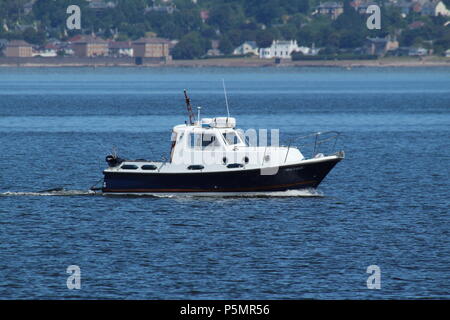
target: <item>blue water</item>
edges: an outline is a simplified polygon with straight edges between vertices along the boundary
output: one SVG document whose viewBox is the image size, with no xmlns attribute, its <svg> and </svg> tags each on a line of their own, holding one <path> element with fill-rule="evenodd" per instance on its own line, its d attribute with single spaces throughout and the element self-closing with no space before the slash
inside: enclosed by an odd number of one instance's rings
<svg viewBox="0 0 450 320">
<path fill-rule="evenodd" d="M 29 69 L 1 68 L 0 74 L 0 299 L 47 298 L 190 299 L 350 299 L 450 298 L 450 191 L 450 69 L 440 68 L 395 69 L 279 68 L 245 69 L 71 68 L 49 69 L 45 68 Z M 182 89 L 188 89 L 194 106 L 202 106 L 203 116 L 225 115 L 225 109 L 221 79 L 226 80 L 231 112 L 242 128 L 280 128 L 282 144 L 294 137 L 316 131 L 337 130 L 344 134 L 340 145 L 346 152 L 346 158 L 326 178 L 316 194 L 306 192 L 301 196 L 244 198 L 198 197 L 107 197 L 88 194 L 87 189 L 100 179 L 105 157 L 115 147 L 123 157 L 159 159 L 169 153 L 170 127 L 186 120 Z M 66 285 L 68 265 L 78 265 L 81 269 L 81 290 L 69 290 Z M 366 285 L 368 265 L 378 265 L 381 270 L 381 290 L 369 290 Z M 65 188 L 62 192 L 39 193 L 42 189 Z"/>
</svg>

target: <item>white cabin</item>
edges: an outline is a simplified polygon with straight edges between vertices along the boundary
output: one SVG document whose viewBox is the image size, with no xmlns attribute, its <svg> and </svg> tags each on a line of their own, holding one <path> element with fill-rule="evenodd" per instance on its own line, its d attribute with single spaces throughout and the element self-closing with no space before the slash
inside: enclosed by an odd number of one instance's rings
<svg viewBox="0 0 450 320">
<path fill-rule="evenodd" d="M 105 172 L 123 172 L 146 173 L 150 172 L 167 173 L 221 172 L 228 172 L 236 170 L 247 170 L 256 169 L 261 170 L 261 175 L 275 175 L 281 165 L 297 164 L 301 161 L 309 162 L 298 149 L 293 147 L 263 146 L 249 146 L 242 130 L 235 128 L 236 124 L 235 118 L 229 117 L 219 117 L 217 118 L 204 118 L 192 125 L 184 124 L 175 126 L 172 131 L 170 159 L 166 162 L 162 162 L 143 160 L 124 160 L 118 165 L 113 165 L 106 169 Z"/>
<path fill-rule="evenodd" d="M 223 166 L 233 166 L 237 168 L 259 168 L 267 166 L 277 166 L 292 163 L 296 163 L 304 158 L 298 149 L 293 148 L 270 146 L 249 146 L 246 141 L 242 130 L 235 129 L 236 123 L 235 118 L 227 117 L 222 117 L 218 118 L 204 118 L 192 125 L 183 124 L 174 127 L 172 135 L 172 145 L 170 159 L 170 163 L 176 166 L 200 165 L 211 169 L 223 169 Z"/>
</svg>

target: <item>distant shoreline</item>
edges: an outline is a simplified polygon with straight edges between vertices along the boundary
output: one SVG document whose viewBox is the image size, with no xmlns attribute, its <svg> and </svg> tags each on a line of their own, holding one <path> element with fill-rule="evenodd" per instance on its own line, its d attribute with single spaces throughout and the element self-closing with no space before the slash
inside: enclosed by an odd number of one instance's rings
<svg viewBox="0 0 450 320">
<path fill-rule="evenodd" d="M 450 67 L 450 58 L 432 56 L 423 58 L 397 57 L 392 57 L 373 60 L 316 60 L 294 61 L 282 61 L 278 65 L 273 58 L 269 60 L 254 58 L 216 58 L 192 60 L 175 60 L 165 63 L 151 62 L 140 65 L 136 65 L 133 58 L 119 58 L 115 59 L 107 58 L 4 58 L 0 58 L 0 67 L 40 68 L 45 67 L 51 68 L 70 67 L 134 67 L 138 68 L 147 67 L 178 68 L 176 67 L 191 68 L 216 67 L 232 68 L 241 67 L 257 68 L 262 67 L 331 67 L 348 68 L 371 67 Z"/>
<path fill-rule="evenodd" d="M 176 67 L 338 67 L 342 68 L 365 67 L 450 67 L 450 58 L 428 57 L 423 59 L 415 58 L 386 58 L 374 60 L 315 60 L 293 61 L 283 61 L 279 64 L 276 64 L 274 60 L 246 59 L 216 59 L 194 60 L 174 60 L 171 64 Z"/>
</svg>

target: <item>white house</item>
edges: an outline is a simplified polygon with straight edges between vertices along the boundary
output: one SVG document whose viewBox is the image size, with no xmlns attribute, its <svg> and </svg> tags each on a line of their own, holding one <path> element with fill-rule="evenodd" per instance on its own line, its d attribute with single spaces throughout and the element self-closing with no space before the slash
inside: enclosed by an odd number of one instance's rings
<svg viewBox="0 0 450 320">
<path fill-rule="evenodd" d="M 133 52 L 133 47 L 131 41 L 112 41 L 108 43 L 109 54 L 110 56 L 119 57 L 133 57 L 134 51 Z"/>
<path fill-rule="evenodd" d="M 57 47 L 55 44 L 49 43 L 44 47 L 37 51 L 33 52 L 32 56 L 49 57 L 56 57 L 57 55 Z"/>
<path fill-rule="evenodd" d="M 448 10 L 445 4 L 441 1 L 437 3 L 435 9 L 435 15 L 437 16 L 441 15 L 442 16 L 450 16 L 450 10 Z"/>
<path fill-rule="evenodd" d="M 408 53 L 409 56 L 424 56 L 428 55 L 428 50 L 424 48 L 411 48 Z"/>
<path fill-rule="evenodd" d="M 255 41 L 246 41 L 238 47 L 233 51 L 233 55 L 244 55 L 251 54 L 258 55 L 259 53 L 259 49 Z"/>
<path fill-rule="evenodd" d="M 298 50 L 298 46 L 296 40 L 287 41 L 275 40 L 274 39 L 271 46 L 267 48 L 261 48 L 259 54 L 261 59 L 282 58 L 283 58 L 287 59 L 291 57 L 292 52 L 294 52 Z"/>
<path fill-rule="evenodd" d="M 286 41 L 274 40 L 271 47 L 265 48 L 261 48 L 259 54 L 260 58 L 263 59 L 279 58 L 286 59 L 290 59 L 293 52 L 301 52 L 306 55 L 313 54 L 310 48 L 306 47 L 299 47 L 296 40 Z"/>
</svg>

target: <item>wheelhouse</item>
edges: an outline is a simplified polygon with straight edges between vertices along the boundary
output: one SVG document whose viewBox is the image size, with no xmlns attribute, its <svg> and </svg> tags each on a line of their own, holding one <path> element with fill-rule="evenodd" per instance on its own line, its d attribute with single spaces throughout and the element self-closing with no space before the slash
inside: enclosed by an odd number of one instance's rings
<svg viewBox="0 0 450 320">
<path fill-rule="evenodd" d="M 186 152 L 208 151 L 213 152 L 224 152 L 235 149 L 239 147 L 244 148 L 248 146 L 240 132 L 234 128 L 236 121 L 231 117 L 228 125 L 221 126 L 213 125 L 223 118 L 215 118 L 213 119 L 204 119 L 198 122 L 194 125 L 178 125 L 173 128 L 172 137 L 171 153 L 170 162 L 176 160 L 177 156 Z"/>
</svg>

